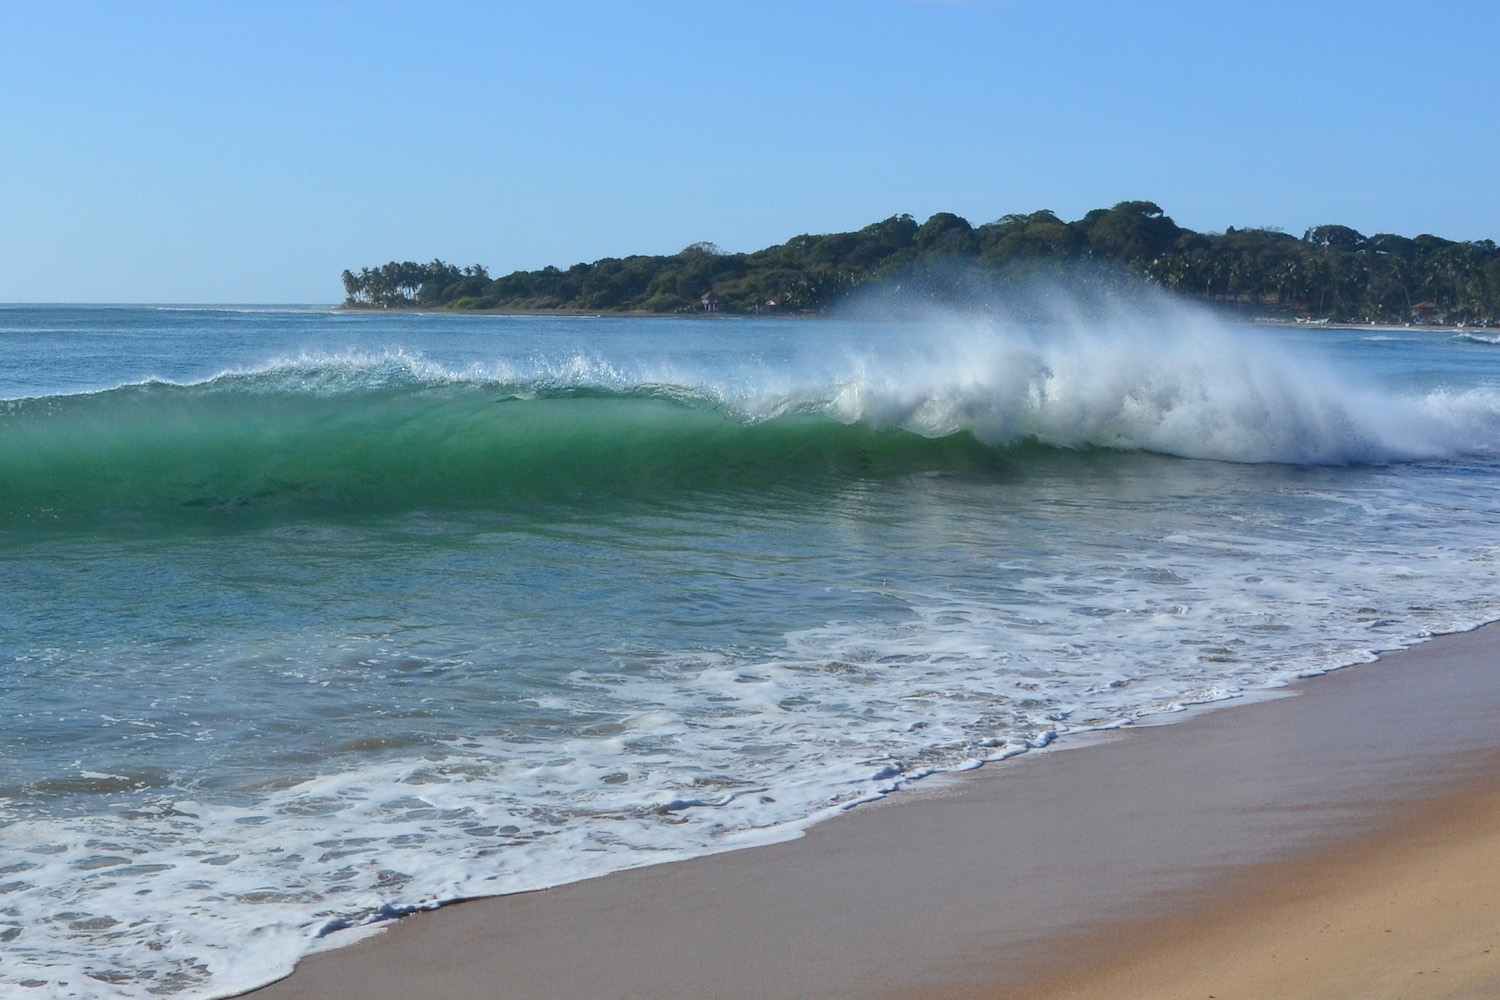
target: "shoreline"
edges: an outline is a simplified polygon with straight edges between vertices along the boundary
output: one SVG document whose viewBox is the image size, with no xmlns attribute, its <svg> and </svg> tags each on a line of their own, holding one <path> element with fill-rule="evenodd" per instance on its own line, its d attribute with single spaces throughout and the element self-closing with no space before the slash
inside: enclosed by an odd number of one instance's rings
<svg viewBox="0 0 1500 1000">
<path fill-rule="evenodd" d="M 468 901 L 402 919 L 385 932 L 304 959 L 290 977 L 245 995 L 261 1000 L 396 996 L 590 997 L 1054 997 L 1123 996 L 1121 983 L 1146 982 L 1142 996 L 1160 996 L 1161 961 L 1176 969 L 1210 927 L 1231 944 L 1268 931 L 1263 916 L 1283 914 L 1313 874 L 1341 868 L 1327 859 L 1351 854 L 1384 860 L 1387 879 L 1399 876 L 1405 845 L 1443 830 L 1434 847 L 1466 858 L 1475 826 L 1465 804 L 1484 803 L 1500 818 L 1500 779 L 1491 777 L 1500 754 L 1500 686 L 1494 685 L 1500 625 L 1430 641 L 1281 689 L 1291 695 L 1218 705 L 1169 723 L 1124 727 L 937 780 L 817 824 L 797 840 L 617 873 L 538 892 Z M 1338 883 L 1345 891 L 1368 876 L 1368 865 Z M 1444 808 L 1447 826 L 1420 821 Z M 1247 984 L 1265 968 L 1240 973 Z M 1479 959 L 1479 974 L 1497 970 Z"/>
<path fill-rule="evenodd" d="M 565 308 L 551 309 L 529 309 L 500 307 L 484 309 L 458 309 L 441 306 L 414 306 L 392 307 L 335 305 L 327 308 L 334 313 L 390 315 L 416 314 L 421 315 L 490 316 L 589 318 L 638 318 L 692 320 L 752 320 L 757 319 L 780 320 L 814 320 L 832 318 L 827 313 L 807 312 L 780 312 L 748 313 L 694 310 L 690 311 L 656 312 L 637 310 L 586 310 Z"/>
<path fill-rule="evenodd" d="M 524 309 L 501 307 L 486 309 L 457 309 L 441 306 L 413 306 L 401 307 L 351 306 L 341 304 L 322 308 L 334 313 L 391 315 L 395 314 L 589 318 L 638 318 L 700 320 L 787 320 L 810 321 L 843 318 L 836 312 L 773 312 L 757 313 L 692 311 L 663 313 L 635 310 Z M 1405 331 L 1460 334 L 1475 331 L 1490 332 L 1500 328 L 1465 324 L 1325 322 L 1304 320 L 1285 316 L 1242 316 L 1234 310 L 1217 308 L 1215 303 L 1191 303 L 1204 308 L 1214 315 L 1232 322 L 1252 326 L 1286 327 L 1313 330 Z"/>
</svg>

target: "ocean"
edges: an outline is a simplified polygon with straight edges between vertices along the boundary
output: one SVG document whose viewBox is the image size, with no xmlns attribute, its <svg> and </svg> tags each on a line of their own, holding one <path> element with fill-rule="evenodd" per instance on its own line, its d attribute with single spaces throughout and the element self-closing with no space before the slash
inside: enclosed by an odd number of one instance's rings
<svg viewBox="0 0 1500 1000">
<path fill-rule="evenodd" d="M 1246 695 L 1500 617 L 1500 338 L 1491 333 L 1239 326 L 1189 306 L 1149 299 L 1082 304 L 1040 322 L 955 314 L 806 321 L 346 313 L 321 309 L 0 306 L 0 992 L 12 997 L 216 997 L 272 981 L 307 952 L 347 941 L 415 909 L 794 837 L 812 823 L 939 773 L 970 768 L 1089 731 Z"/>
</svg>

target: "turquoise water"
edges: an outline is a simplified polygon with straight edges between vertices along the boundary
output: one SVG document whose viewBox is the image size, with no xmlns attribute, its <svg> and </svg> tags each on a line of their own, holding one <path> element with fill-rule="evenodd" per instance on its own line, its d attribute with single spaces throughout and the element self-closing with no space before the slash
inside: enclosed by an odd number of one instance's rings
<svg viewBox="0 0 1500 1000">
<path fill-rule="evenodd" d="M 1041 327 L 947 316 L 898 323 L 349 315 L 311 310 L 0 307 L 0 706 L 0 983 L 23 997 L 211 996 L 269 981 L 304 953 L 411 909 L 794 836 L 809 822 L 932 773 L 1011 755 L 1063 735 L 1269 686 L 1498 617 L 1500 349 L 1479 334 L 1241 328 L 1168 304 L 1134 303 Z"/>
</svg>

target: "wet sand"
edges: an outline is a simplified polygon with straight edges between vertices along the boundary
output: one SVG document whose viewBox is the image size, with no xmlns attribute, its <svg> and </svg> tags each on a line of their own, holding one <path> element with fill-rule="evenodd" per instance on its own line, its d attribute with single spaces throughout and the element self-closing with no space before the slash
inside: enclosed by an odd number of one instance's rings
<svg viewBox="0 0 1500 1000">
<path fill-rule="evenodd" d="M 382 935 L 305 960 L 291 977 L 251 994 L 257 1000 L 423 998 L 840 998 L 1345 997 L 1500 996 L 1500 963 L 1489 948 L 1500 939 L 1500 659 L 1500 627 L 1435 641 L 1299 684 L 1282 697 L 1197 713 L 1172 725 L 1137 726 L 1013 759 L 852 810 L 796 841 L 627 872 L 540 892 L 470 902 L 407 918 Z"/>
</svg>

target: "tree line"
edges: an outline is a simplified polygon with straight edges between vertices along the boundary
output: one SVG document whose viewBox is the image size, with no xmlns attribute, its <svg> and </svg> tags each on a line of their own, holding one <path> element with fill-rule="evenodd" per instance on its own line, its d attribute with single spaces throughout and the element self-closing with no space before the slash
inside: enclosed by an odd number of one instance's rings
<svg viewBox="0 0 1500 1000">
<path fill-rule="evenodd" d="M 1500 323 L 1500 250 L 1493 241 L 1457 242 L 1433 236 L 1364 235 L 1344 225 L 1317 225 L 1299 238 L 1275 229 L 1251 228 L 1204 234 L 1180 227 L 1154 203 L 1130 200 L 1067 223 L 1048 210 L 1007 216 L 976 227 L 952 213 L 938 213 L 919 225 L 911 215 L 896 215 L 855 232 L 800 236 L 754 253 L 724 253 L 710 243 L 696 243 L 673 255 L 632 256 L 491 277 L 483 265 L 393 263 L 341 274 L 348 307 L 519 311 L 801 313 L 825 311 L 859 290 L 886 290 L 912 299 L 954 303 L 1043 280 L 1066 281 L 1083 274 L 1152 283 L 1180 294 L 1253 314 L 1305 317 L 1343 322 L 1420 322 L 1481 325 Z"/>
</svg>

